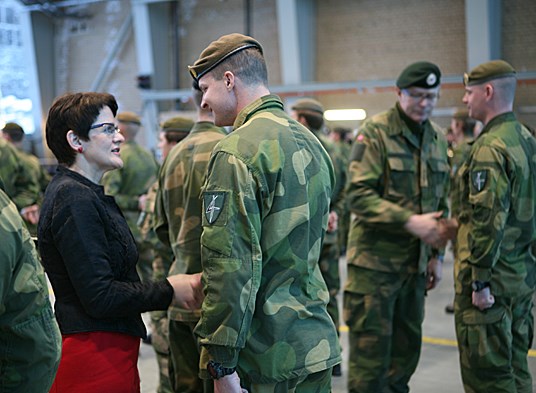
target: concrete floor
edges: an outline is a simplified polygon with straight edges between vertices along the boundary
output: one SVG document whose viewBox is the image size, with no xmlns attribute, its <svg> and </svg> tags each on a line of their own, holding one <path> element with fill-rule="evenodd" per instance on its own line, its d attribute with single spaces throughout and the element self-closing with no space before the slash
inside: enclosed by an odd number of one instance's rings
<svg viewBox="0 0 536 393">
<path fill-rule="evenodd" d="M 452 315 L 444 312 L 445 305 L 453 300 L 452 256 L 448 254 L 444 266 L 444 277 L 439 287 L 429 293 L 426 303 L 426 314 L 423 329 L 423 346 L 419 365 L 410 383 L 411 393 L 463 393 L 458 361 L 458 353 L 455 342 L 454 319 Z M 139 366 L 142 386 L 141 393 L 155 393 L 158 382 L 158 372 L 154 352 L 150 346 L 142 344 L 139 361 Z M 348 346 L 347 327 L 343 326 L 341 330 L 341 341 L 343 349 L 343 377 L 332 378 L 333 393 L 342 393 L 347 391 L 346 386 Z M 536 347 L 533 343 L 533 350 L 530 354 L 529 361 L 532 374 L 536 380 Z M 345 259 L 341 257 L 341 277 L 345 278 Z M 536 382 L 532 387 L 536 392 Z"/>
</svg>

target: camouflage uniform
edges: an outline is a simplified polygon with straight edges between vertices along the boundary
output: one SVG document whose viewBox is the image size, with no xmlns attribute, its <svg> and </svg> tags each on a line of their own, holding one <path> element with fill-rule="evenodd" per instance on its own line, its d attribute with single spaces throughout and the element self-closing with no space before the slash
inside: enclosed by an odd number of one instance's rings
<svg viewBox="0 0 536 393">
<path fill-rule="evenodd" d="M 19 211 L 23 208 L 37 203 L 39 196 L 39 186 L 29 167 L 23 164 L 17 151 L 9 142 L 0 137 L 0 178 L 4 184 L 4 189 L 9 198 L 14 202 Z"/>
<path fill-rule="evenodd" d="M 205 180 L 208 161 L 215 145 L 226 135 L 225 130 L 209 122 L 199 122 L 194 125 L 189 134 L 171 150 L 163 165 L 159 175 L 159 191 L 157 196 L 155 222 L 155 229 L 161 241 L 172 248 L 175 259 L 169 271 L 169 275 L 184 273 L 197 273 L 202 271 L 200 239 L 202 230 L 201 221 L 201 188 Z M 190 311 L 171 305 L 168 311 L 171 356 L 170 369 L 172 384 L 176 392 L 203 392 L 212 391 L 212 381 L 205 383 L 199 379 L 199 352 L 193 330 L 200 316 L 200 310 Z"/>
<path fill-rule="evenodd" d="M 350 213 L 348 205 L 346 195 L 342 204 L 341 205 L 342 210 L 339 216 L 338 223 L 338 238 L 339 250 L 341 254 L 346 252 L 348 235 L 349 231 L 350 217 Z M 342 161 L 342 162 L 346 184 L 344 186 L 346 189 L 348 181 L 348 169 L 351 151 L 352 148 L 350 144 L 345 141 L 340 141 L 335 143 Z"/>
<path fill-rule="evenodd" d="M 319 262 L 322 275 L 326 283 L 330 296 L 330 300 L 327 307 L 328 312 L 339 331 L 339 310 L 337 298 L 340 288 L 339 258 L 340 252 L 338 234 L 338 230 L 326 232 Z M 331 210 L 336 212 L 339 218 L 348 213 L 345 208 L 345 195 L 344 191 L 346 184 L 347 176 L 347 172 L 346 168 L 347 164 L 336 145 L 323 134 L 321 130 L 311 130 L 321 143 L 328 153 L 333 164 L 336 178 L 332 198 Z"/>
<path fill-rule="evenodd" d="M 457 242 L 457 258 L 455 262 L 455 317 L 462 376 L 466 392 L 532 392 L 532 382 L 527 363 L 527 353 L 531 346 L 533 334 L 532 297 L 536 287 L 536 141 L 516 119 L 513 113 L 509 112 L 496 117 L 487 124 L 473 145 L 469 159 L 461 166 L 456 182 L 460 209 Z M 495 298 L 495 303 L 491 308 L 481 311 L 472 305 L 472 284 L 475 280 L 490 282 L 491 292 Z"/>
<path fill-rule="evenodd" d="M 144 210 L 141 213 L 138 222 L 141 240 L 144 248 L 151 248 L 154 252 L 154 257 L 152 265 L 152 281 L 161 281 L 167 277 L 173 258 L 172 251 L 170 247 L 162 243 L 157 237 L 153 227 L 155 210 L 155 205 L 158 186 L 158 182 L 155 182 L 150 188 L 147 194 Z M 157 393 L 169 393 L 173 392 L 169 377 L 169 340 L 167 310 L 151 311 L 151 342 L 155 352 L 157 361 L 159 368 L 159 385 L 157 389 Z"/>
<path fill-rule="evenodd" d="M 347 251 L 348 275 L 344 296 L 345 319 L 349 327 L 350 353 L 348 387 L 350 392 L 407 392 L 409 380 L 417 365 L 421 346 L 421 327 L 424 316 L 425 274 L 432 249 L 403 228 L 410 215 L 441 211 L 448 215 L 447 199 L 449 188 L 449 167 L 447 159 L 447 141 L 437 126 L 428 120 L 420 127 L 411 126 L 398 103 L 394 108 L 373 117 L 364 124 L 357 137 L 352 150 L 348 196 L 349 205 L 354 217 L 351 224 Z"/>
<path fill-rule="evenodd" d="M 52 384 L 59 364 L 61 351 L 61 335 L 50 304 L 46 279 L 33 242 L 16 208 L 4 192 L 0 190 L 0 237 L 2 243 L 0 250 L 0 391 L 15 393 L 40 393 L 48 391 Z"/>
<path fill-rule="evenodd" d="M 320 374 L 329 383 L 331 368 L 342 361 L 335 326 L 326 310 L 329 295 L 318 265 L 323 237 L 327 227 L 330 199 L 335 180 L 329 156 L 311 133 L 284 112 L 282 103 L 277 96 L 267 95 L 247 105 L 238 115 L 234 123 L 234 131 L 217 145 L 210 161 L 207 180 L 203 189 L 203 233 L 201 239 L 205 299 L 200 320 L 195 330 L 202 346 L 200 364 L 202 378 L 208 378 L 207 364 L 210 358 L 226 367 L 236 367 L 243 387 L 261 389 L 258 385 L 273 385 Z"/>
<path fill-rule="evenodd" d="M 140 233 L 137 223 L 140 214 L 138 202 L 139 196 L 146 193 L 156 179 L 158 169 L 158 165 L 153 155 L 143 147 L 132 140 L 121 145 L 121 158 L 124 164 L 123 168 L 105 173 L 102 182 L 108 195 L 114 196 L 116 201 L 127 221 L 129 227 L 134 237 L 140 255 L 137 267 L 140 275 L 143 281 L 150 279 L 152 275 L 152 271 L 153 253 L 151 247 L 146 247 L 141 240 Z"/>
</svg>

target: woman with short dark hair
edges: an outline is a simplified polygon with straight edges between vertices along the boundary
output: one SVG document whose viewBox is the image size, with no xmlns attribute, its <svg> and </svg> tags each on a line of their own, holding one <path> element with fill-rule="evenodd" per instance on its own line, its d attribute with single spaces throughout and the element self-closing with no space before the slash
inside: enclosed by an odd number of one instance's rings
<svg viewBox="0 0 536 393">
<path fill-rule="evenodd" d="M 137 364 L 140 339 L 147 336 L 140 314 L 149 310 L 166 310 L 175 295 L 175 300 L 184 308 L 198 307 L 201 296 L 200 275 L 176 275 L 159 282 L 141 282 L 136 271 L 138 253 L 130 230 L 113 197 L 105 195 L 103 188 L 99 183 L 105 172 L 121 167 L 120 146 L 124 139 L 118 131 L 115 117 L 118 107 L 114 96 L 104 93 L 73 93 L 59 97 L 50 109 L 46 127 L 46 141 L 60 164 L 45 193 L 38 229 L 39 250 L 56 298 L 55 311 L 63 338 L 62 357 L 56 379 L 50 392 L 140 392 L 140 385 Z"/>
</svg>

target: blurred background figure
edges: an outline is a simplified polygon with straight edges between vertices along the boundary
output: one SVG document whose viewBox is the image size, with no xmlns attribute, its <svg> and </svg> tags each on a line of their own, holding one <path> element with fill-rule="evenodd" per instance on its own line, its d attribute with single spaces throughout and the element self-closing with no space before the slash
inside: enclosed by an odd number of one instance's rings
<svg viewBox="0 0 536 393">
<path fill-rule="evenodd" d="M 116 116 L 119 123 L 119 130 L 124 138 L 124 142 L 121 147 L 121 158 L 123 162 L 123 167 L 115 171 L 108 172 L 103 178 L 102 183 L 105 189 L 106 194 L 113 196 L 124 215 L 135 240 L 140 255 L 137 267 L 142 281 L 150 280 L 152 275 L 153 250 L 142 243 L 140 233 L 137 223 L 143 202 L 140 198 L 145 194 L 156 179 L 158 168 L 158 164 L 153 154 L 135 141 L 140 130 L 141 122 L 140 116 L 132 112 L 121 112 Z"/>
<path fill-rule="evenodd" d="M 40 204 L 42 200 L 42 197 L 50 180 L 50 176 L 46 169 L 41 165 L 38 158 L 34 155 L 27 152 L 23 149 L 23 144 L 25 133 L 22 127 L 16 123 L 8 122 L 2 130 L 2 136 L 12 144 L 16 149 L 21 161 L 21 163 L 30 173 L 39 186 L 39 196 L 36 204 L 25 209 L 28 212 L 33 211 L 32 215 L 37 215 L 38 218 Z M 33 219 L 27 221 L 28 228 L 33 236 L 35 236 L 37 232 L 37 222 Z"/>
</svg>

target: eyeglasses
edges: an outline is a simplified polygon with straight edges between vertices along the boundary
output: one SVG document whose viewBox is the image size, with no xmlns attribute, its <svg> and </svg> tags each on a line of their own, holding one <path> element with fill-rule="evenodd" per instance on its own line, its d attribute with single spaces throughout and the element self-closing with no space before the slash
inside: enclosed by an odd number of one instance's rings
<svg viewBox="0 0 536 393">
<path fill-rule="evenodd" d="M 426 100 L 432 101 L 436 101 L 439 97 L 439 94 L 429 93 L 419 93 L 407 90 L 408 89 L 403 89 L 402 92 L 413 99 L 418 101 L 420 102 Z"/>
<path fill-rule="evenodd" d="M 89 130 L 95 129 L 100 127 L 104 127 L 102 131 L 102 133 L 109 136 L 113 136 L 114 135 L 120 131 L 118 126 L 113 123 L 105 122 L 106 123 L 101 123 L 90 126 Z"/>
</svg>

